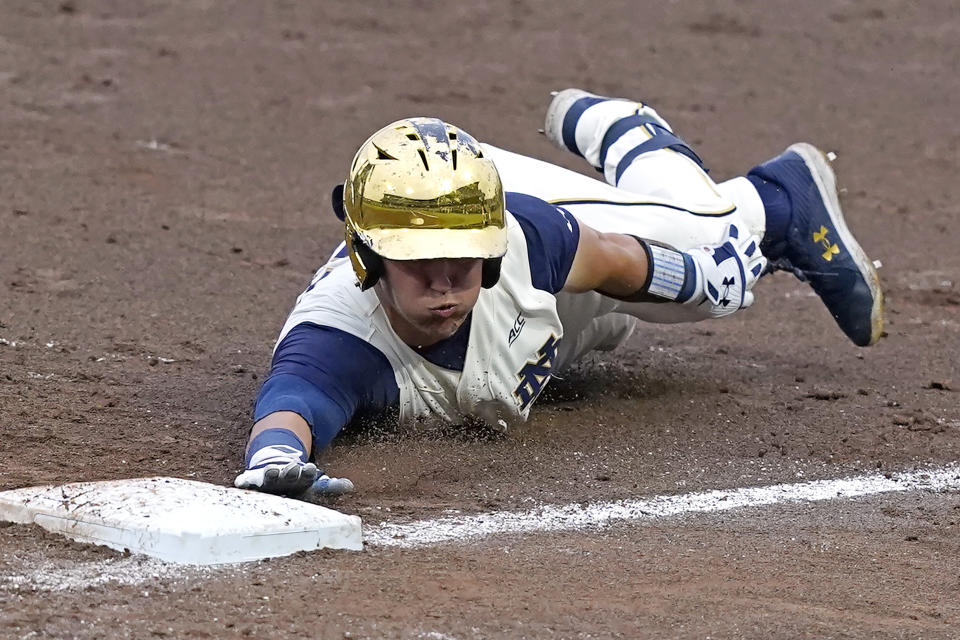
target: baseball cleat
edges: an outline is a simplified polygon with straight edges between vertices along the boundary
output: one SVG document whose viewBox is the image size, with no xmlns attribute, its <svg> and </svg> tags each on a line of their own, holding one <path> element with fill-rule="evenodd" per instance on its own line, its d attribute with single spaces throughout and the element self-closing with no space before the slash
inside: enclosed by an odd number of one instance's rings
<svg viewBox="0 0 960 640">
<path fill-rule="evenodd" d="M 297 496 L 310 489 L 321 474 L 317 467 L 312 463 L 303 463 L 296 460 L 285 464 L 270 464 L 254 469 L 249 469 L 237 476 L 234 483 L 237 488 L 257 490 L 267 493 L 289 496 Z"/>
<path fill-rule="evenodd" d="M 772 270 L 782 269 L 792 271 L 799 279 L 809 282 L 844 333 L 858 346 L 868 346 L 877 342 L 883 331 L 883 295 L 875 267 L 847 227 L 839 201 L 835 175 L 827 157 L 818 148 L 806 143 L 790 145 L 784 153 L 752 169 L 750 173 L 782 187 L 790 200 L 791 221 L 785 238 L 766 249 Z"/>
<path fill-rule="evenodd" d="M 666 129 L 670 130 L 669 125 L 651 108 L 642 103 L 623 98 L 604 97 L 574 88 L 570 88 L 557 92 L 551 92 L 552 100 L 546 111 L 544 130 L 546 137 L 558 147 L 565 148 L 578 155 L 584 155 L 576 144 L 577 130 L 586 111 L 596 105 L 604 104 L 605 106 L 591 111 L 589 136 L 594 135 L 596 131 L 605 131 L 616 121 L 632 115 L 650 116 Z"/>
<path fill-rule="evenodd" d="M 558 92 L 551 92 L 552 99 L 546 111 L 544 127 L 544 133 L 552 143 L 561 148 L 566 148 L 578 155 L 582 155 L 576 146 L 575 137 L 576 126 L 580 117 L 587 108 L 607 99 L 579 89 L 569 88 Z"/>
</svg>

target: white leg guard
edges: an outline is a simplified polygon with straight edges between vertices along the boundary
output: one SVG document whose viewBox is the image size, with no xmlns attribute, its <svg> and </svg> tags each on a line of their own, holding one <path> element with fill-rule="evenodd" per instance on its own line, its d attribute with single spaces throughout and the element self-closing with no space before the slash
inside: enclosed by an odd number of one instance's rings
<svg viewBox="0 0 960 640">
<path fill-rule="evenodd" d="M 618 188 L 561 167 L 484 144 L 484 152 L 496 162 L 505 190 L 526 193 L 557 204 L 575 215 L 580 222 L 602 232 L 624 233 L 671 245 L 681 250 L 719 242 L 728 224 L 735 223 L 762 237 L 765 224 L 762 204 L 752 185 L 744 178 L 737 178 L 717 185 L 689 158 L 666 149 L 639 156 L 641 165 L 649 168 L 652 175 L 661 175 L 667 185 L 664 191 L 679 198 L 650 197 L 622 188 Z M 667 323 L 686 322 L 703 319 L 679 304 L 627 303 L 606 299 L 609 304 L 591 304 L 569 305 L 568 314 L 563 317 L 565 326 L 571 328 L 570 338 L 592 327 L 590 321 L 599 314 L 613 312 L 625 313 L 648 322 Z M 635 188 L 647 178 L 639 171 L 633 173 L 632 168 L 622 176 L 621 185 Z M 698 202 L 690 202 L 681 196 L 695 192 Z M 582 340 L 588 342 L 594 338 L 584 336 Z M 599 295 L 588 293 L 576 297 Z"/>
</svg>

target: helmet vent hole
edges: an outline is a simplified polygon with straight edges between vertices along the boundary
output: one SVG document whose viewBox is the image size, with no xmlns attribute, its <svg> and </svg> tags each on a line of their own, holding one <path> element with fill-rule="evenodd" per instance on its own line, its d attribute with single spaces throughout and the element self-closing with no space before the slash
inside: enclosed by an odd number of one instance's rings
<svg viewBox="0 0 960 640">
<path fill-rule="evenodd" d="M 451 140 L 455 140 L 457 139 L 457 135 L 456 132 L 450 132 L 449 135 L 449 139 Z"/>
<path fill-rule="evenodd" d="M 451 152 L 452 166 L 453 170 L 457 170 L 457 150 L 452 148 Z"/>
<path fill-rule="evenodd" d="M 426 170 L 428 170 L 429 172 L 429 167 L 426 155 L 424 150 L 422 149 L 418 149 L 418 153 Z"/>
<path fill-rule="evenodd" d="M 409 133 L 405 136 L 409 139 L 413 141 L 417 141 L 419 138 L 417 134 L 415 133 Z"/>
<path fill-rule="evenodd" d="M 397 158 L 389 154 L 378 146 L 374 145 L 377 151 L 377 160 L 397 160 Z"/>
</svg>

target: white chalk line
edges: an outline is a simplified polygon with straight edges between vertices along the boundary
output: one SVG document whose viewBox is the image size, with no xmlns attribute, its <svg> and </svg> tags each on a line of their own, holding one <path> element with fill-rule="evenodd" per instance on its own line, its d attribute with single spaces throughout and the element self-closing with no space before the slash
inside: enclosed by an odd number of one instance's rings
<svg viewBox="0 0 960 640">
<path fill-rule="evenodd" d="M 101 560 L 78 563 L 70 567 L 63 566 L 63 562 L 44 561 L 27 572 L 19 574 L 0 575 L 0 589 L 55 592 L 84 589 L 104 585 L 140 585 L 152 580 L 178 577 L 186 568 L 197 572 L 197 568 L 188 568 L 141 556 L 99 559 Z"/>
<path fill-rule="evenodd" d="M 455 542 L 462 543 L 498 535 L 539 533 L 601 528 L 619 522 L 660 519 L 688 514 L 721 512 L 730 510 L 779 504 L 847 499 L 889 493 L 920 490 L 941 491 L 960 488 L 960 463 L 943 467 L 890 475 L 870 474 L 847 478 L 694 493 L 581 505 L 549 506 L 523 511 L 504 511 L 465 516 L 451 516 L 403 524 L 384 523 L 365 532 L 364 541 L 369 546 L 415 548 Z"/>
<path fill-rule="evenodd" d="M 871 474 L 847 478 L 653 497 L 642 499 L 580 505 L 552 506 L 513 512 L 506 511 L 464 516 L 453 516 L 407 523 L 386 523 L 365 530 L 364 543 L 379 547 L 419 548 L 450 543 L 467 543 L 498 535 L 539 533 L 601 528 L 619 522 L 653 520 L 688 514 L 721 512 L 736 509 L 790 503 L 838 500 L 882 494 L 923 490 L 932 491 L 960 490 L 960 463 L 947 466 L 891 475 Z M 153 581 L 220 575 L 226 567 L 194 567 L 172 564 L 140 556 L 103 559 L 65 567 L 59 562 L 46 561 L 24 573 L 0 575 L 0 590 L 66 591 L 105 585 L 138 585 Z M 245 565 L 232 565 L 242 571 Z"/>
</svg>

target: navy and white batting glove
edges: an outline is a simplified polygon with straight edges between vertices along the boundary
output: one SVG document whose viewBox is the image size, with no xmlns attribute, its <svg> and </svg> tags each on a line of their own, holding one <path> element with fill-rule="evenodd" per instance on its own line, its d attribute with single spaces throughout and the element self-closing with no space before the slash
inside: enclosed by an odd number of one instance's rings
<svg viewBox="0 0 960 640">
<path fill-rule="evenodd" d="M 260 432 L 253 439 L 248 448 L 246 464 L 247 469 L 236 477 L 234 484 L 237 488 L 255 490 L 278 495 L 297 496 L 308 492 L 320 496 L 334 496 L 352 492 L 355 487 L 350 480 L 343 478 L 331 478 L 318 469 L 315 464 L 308 462 L 308 456 L 303 443 L 292 431 L 282 428 L 271 428 Z"/>
<path fill-rule="evenodd" d="M 678 300 L 685 304 L 703 306 L 709 317 L 722 317 L 753 305 L 754 297 L 751 290 L 768 262 L 759 249 L 759 237 L 741 233 L 737 226 L 730 223 L 720 244 L 692 249 L 685 252 L 695 263 L 696 277 L 692 295 L 685 301 Z"/>
<path fill-rule="evenodd" d="M 698 315 L 707 318 L 723 317 L 753 304 L 754 299 L 751 289 L 766 266 L 766 260 L 759 250 L 759 237 L 752 235 L 743 237 L 737 226 L 729 224 L 719 245 L 695 248 L 682 252 L 669 247 L 643 243 L 649 254 L 650 274 L 646 294 L 695 307 Z"/>
<path fill-rule="evenodd" d="M 310 488 L 321 473 L 314 463 L 306 463 L 296 459 L 270 463 L 246 470 L 236 477 L 234 484 L 237 488 L 257 490 L 267 493 L 290 496 L 300 495 Z"/>
<path fill-rule="evenodd" d="M 312 463 L 304 463 L 298 460 L 293 460 L 286 463 L 275 463 L 252 469 L 247 469 L 236 477 L 234 484 L 237 488 L 261 491 L 267 493 L 289 496 L 299 496 L 306 493 L 321 496 L 338 496 L 355 491 L 353 482 L 346 478 L 333 478 L 323 473 Z"/>
</svg>

